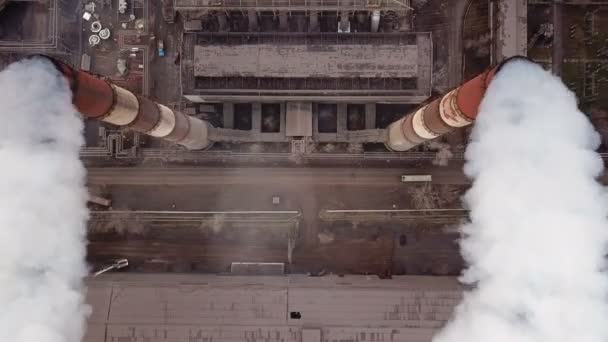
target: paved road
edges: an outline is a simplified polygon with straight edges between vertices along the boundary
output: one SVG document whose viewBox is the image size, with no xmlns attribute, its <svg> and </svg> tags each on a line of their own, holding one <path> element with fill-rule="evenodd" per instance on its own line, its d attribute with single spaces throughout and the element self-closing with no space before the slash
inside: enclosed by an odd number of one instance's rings
<svg viewBox="0 0 608 342">
<path fill-rule="evenodd" d="M 383 186 L 400 184 L 400 176 L 406 174 L 414 175 L 427 174 L 432 175 L 434 184 L 469 184 L 461 169 L 440 168 L 428 169 L 391 169 L 327 168 L 216 168 L 203 167 L 197 168 L 88 168 L 88 184 L 135 185 L 216 185 L 220 184 L 233 185 L 243 184 L 248 185 L 258 184 L 321 185 L 376 185 Z"/>
<path fill-rule="evenodd" d="M 345 185 L 368 186 L 395 186 L 402 184 L 400 180 L 401 175 L 432 175 L 433 184 L 460 185 L 467 185 L 472 183 L 464 174 L 460 167 L 414 168 L 410 169 L 390 168 L 292 168 L 283 167 L 263 168 L 232 168 L 210 167 L 184 168 L 180 167 L 168 168 L 110 167 L 104 168 L 88 168 L 88 184 L 93 185 L 167 185 L 171 186 L 188 185 L 290 185 L 294 186 L 303 185 L 329 185 L 336 186 Z M 608 173 L 604 173 L 598 178 L 601 183 L 608 185 Z"/>
<path fill-rule="evenodd" d="M 402 224 L 379 219 L 359 230 L 353 230 L 349 222 L 320 221 L 319 214 L 326 209 L 411 209 L 408 185 L 400 182 L 401 174 L 432 174 L 434 183 L 445 184 L 466 184 L 467 180 L 458 168 L 411 169 L 337 168 L 201 168 L 90 168 L 88 177 L 90 185 L 107 185 L 116 210 L 274 210 L 297 210 L 303 214 L 298 228 L 300 232 L 293 258 L 295 271 L 310 272 L 324 268 L 337 272 L 383 274 L 393 267 L 400 272 L 425 274 L 448 264 L 438 259 L 437 252 L 441 246 L 431 242 L 421 257 L 413 256 L 404 246 L 393 261 L 394 232 L 402 234 L 421 225 L 413 221 Z M 202 239 L 210 233 L 175 220 L 163 224 L 171 224 L 172 229 L 153 229 L 140 236 L 107 240 L 104 235 L 92 236 L 89 246 L 89 260 L 95 263 L 118 257 L 128 257 L 130 261 L 146 269 L 150 259 L 159 259 L 178 271 L 221 271 L 226 269 L 232 261 L 263 261 L 284 262 L 287 256 L 286 238 L 279 236 L 285 229 L 274 229 L 278 237 L 270 239 L 270 232 L 262 234 L 274 248 L 252 246 L 253 241 L 260 242 L 260 235 L 250 236 L 254 231 L 250 227 L 239 230 L 232 229 L 223 230 L 219 233 L 226 241 L 219 249 L 217 243 Z M 328 245 L 318 245 L 318 232 L 335 229 L 336 240 Z M 415 249 L 428 234 L 421 231 L 411 236 L 411 247 Z M 109 226 L 121 225 L 124 231 L 131 231 L 131 221 L 107 220 Z M 457 246 L 449 245 L 450 259 L 459 259 Z M 449 265 L 449 272 L 458 273 L 460 264 Z M 242 241 L 230 240 L 238 230 L 238 236 L 249 236 Z M 271 204 L 273 195 L 281 196 L 280 205 Z M 429 220 L 429 217 L 419 217 L 417 222 Z M 156 227 L 145 222 L 138 222 L 149 227 Z M 349 221 L 349 217 L 343 217 L 341 221 Z M 365 222 L 367 218 L 359 218 L 359 222 Z M 192 240 L 201 240 L 192 246 Z"/>
</svg>

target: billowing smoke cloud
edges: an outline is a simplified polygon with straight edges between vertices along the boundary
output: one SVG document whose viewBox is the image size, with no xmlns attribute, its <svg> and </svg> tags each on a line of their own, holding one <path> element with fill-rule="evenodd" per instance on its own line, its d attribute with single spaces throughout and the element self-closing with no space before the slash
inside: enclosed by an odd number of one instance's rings
<svg viewBox="0 0 608 342">
<path fill-rule="evenodd" d="M 491 84 L 482 105 L 466 155 L 465 171 L 475 182 L 464 198 L 471 211 L 471 223 L 463 227 L 462 252 L 470 266 L 461 278 L 472 287 L 456 310 L 454 318 L 435 338 L 434 342 L 561 342 L 608 342 L 608 314 L 607 305 L 608 275 L 602 273 L 608 238 L 607 205 L 603 187 L 594 180 L 603 170 L 602 160 L 594 151 L 599 143 L 599 137 L 585 116 L 578 111 L 575 96 L 556 78 L 530 62 L 515 60 L 505 65 Z"/>
<path fill-rule="evenodd" d="M 83 304 L 83 277 L 87 272 L 85 261 L 85 223 L 88 215 L 86 207 L 85 171 L 79 160 L 78 152 L 82 142 L 82 123 L 71 103 L 71 94 L 67 83 L 48 61 L 36 59 L 13 64 L 0 73 L 0 158 L 2 165 L 0 169 L 0 342 L 76 342 L 81 340 L 88 307 Z"/>
</svg>

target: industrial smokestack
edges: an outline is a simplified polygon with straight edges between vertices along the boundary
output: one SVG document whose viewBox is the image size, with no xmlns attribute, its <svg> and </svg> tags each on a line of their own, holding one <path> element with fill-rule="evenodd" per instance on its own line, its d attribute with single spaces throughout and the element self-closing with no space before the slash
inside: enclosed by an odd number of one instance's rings
<svg viewBox="0 0 608 342">
<path fill-rule="evenodd" d="M 489 69 L 441 97 L 434 100 L 428 104 L 407 115 L 391 124 L 388 129 L 388 140 L 386 144 L 387 148 L 394 151 L 406 151 L 426 141 L 434 139 L 456 129 L 470 125 L 477 116 L 479 105 L 485 94 L 487 88 L 497 72 L 509 61 L 520 59 L 529 60 L 525 57 L 515 56 L 504 61 L 499 65 Z"/>
<path fill-rule="evenodd" d="M 596 180 L 605 165 L 596 150 L 600 139 L 586 116 L 578 110 L 575 96 L 559 79 L 535 64 L 519 60 L 505 65 L 491 83 L 484 99 L 466 153 L 465 173 L 473 180 L 473 185 L 464 197 L 471 221 L 462 227 L 461 250 L 469 266 L 460 279 L 472 288 L 466 292 L 451 321 L 432 341 L 439 342 L 608 342 L 608 277 L 606 273 L 606 257 L 608 242 L 606 191 Z"/>
<path fill-rule="evenodd" d="M 0 159 L 3 163 L 0 172 L 0 260 L 0 341 L 21 342 L 43 341 L 48 342 L 80 342 L 84 334 L 85 320 L 90 308 L 84 304 L 84 290 L 83 279 L 86 275 L 85 252 L 86 221 L 88 214 L 86 206 L 85 170 L 79 158 L 79 150 L 84 141 L 82 134 L 83 125 L 80 116 L 72 105 L 68 83 L 47 60 L 36 58 L 13 63 L 0 73 L 0 115 L 2 122 L 0 126 Z"/>
<path fill-rule="evenodd" d="M 134 95 L 128 90 L 110 83 L 104 80 L 82 71 L 76 71 L 70 66 L 64 63 L 46 56 L 39 56 L 50 60 L 55 66 L 67 79 L 73 94 L 73 104 L 85 118 L 96 119 L 119 126 L 126 127 L 151 136 L 161 138 L 193 150 L 203 149 L 209 146 L 208 133 L 209 128 L 207 122 L 173 110 L 161 104 L 156 103 L 147 98 Z"/>
</svg>

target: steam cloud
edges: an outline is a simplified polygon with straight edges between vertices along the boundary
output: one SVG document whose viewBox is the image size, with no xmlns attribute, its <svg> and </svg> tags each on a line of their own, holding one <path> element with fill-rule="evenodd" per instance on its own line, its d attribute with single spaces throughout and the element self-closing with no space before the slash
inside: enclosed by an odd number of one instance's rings
<svg viewBox="0 0 608 342">
<path fill-rule="evenodd" d="M 603 271 L 608 237 L 607 210 L 604 189 L 595 179 L 603 170 L 603 161 L 594 151 L 599 146 L 599 137 L 585 116 L 578 110 L 575 97 L 560 81 L 537 65 L 523 60 L 515 60 L 506 64 L 490 85 L 473 130 L 472 141 L 466 152 L 465 174 L 474 179 L 473 186 L 464 197 L 471 211 L 471 222 L 463 227 L 462 252 L 469 265 L 461 280 L 473 286 L 456 310 L 454 319 L 435 337 L 434 342 L 526 342 L 530 341 L 549 342 L 608 342 L 608 316 L 607 303 L 608 277 Z"/>
<path fill-rule="evenodd" d="M 89 309 L 83 302 L 83 278 L 87 272 L 84 259 L 85 253 L 86 191 L 84 185 L 85 171 L 79 160 L 78 151 L 83 142 L 81 121 L 71 103 L 71 94 L 67 83 L 48 61 L 38 58 L 13 64 L 0 73 L 0 158 L 2 165 L 0 174 L 0 342 L 78 342 L 84 334 L 84 322 Z"/>
</svg>

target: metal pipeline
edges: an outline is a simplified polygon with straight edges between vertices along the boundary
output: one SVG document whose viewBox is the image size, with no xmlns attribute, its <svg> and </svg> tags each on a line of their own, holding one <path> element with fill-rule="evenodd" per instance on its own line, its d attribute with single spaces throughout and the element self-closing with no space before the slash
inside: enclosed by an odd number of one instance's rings
<svg viewBox="0 0 608 342">
<path fill-rule="evenodd" d="M 73 104 L 84 117 L 103 121 L 119 126 L 127 127 L 136 131 L 167 140 L 193 150 L 204 149 L 210 145 L 208 138 L 209 127 L 207 122 L 170 109 L 147 98 L 134 95 L 131 91 L 115 85 L 83 71 L 77 71 L 67 64 L 47 56 L 38 55 L 34 57 L 46 58 L 51 61 L 61 74 L 65 76 L 68 81 L 73 94 Z"/>
<path fill-rule="evenodd" d="M 441 97 L 436 99 L 389 125 L 388 130 L 388 141 L 384 144 L 392 151 L 406 151 L 426 141 L 434 139 L 454 130 L 472 124 L 478 113 L 478 109 L 488 87 L 495 75 L 499 72 L 503 65 L 515 59 L 522 59 L 532 62 L 527 57 L 515 56 L 505 60 L 498 65 L 489 69 Z"/>
</svg>

